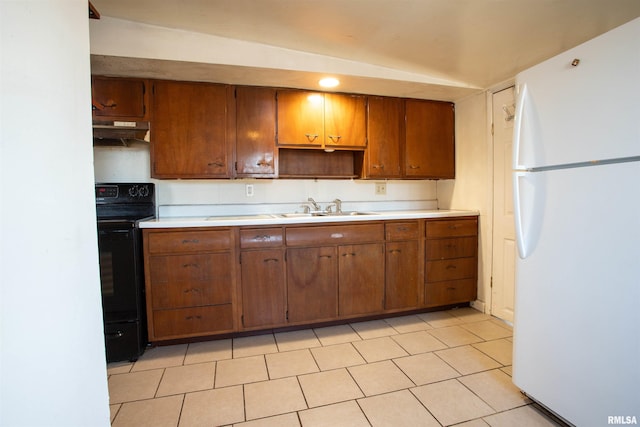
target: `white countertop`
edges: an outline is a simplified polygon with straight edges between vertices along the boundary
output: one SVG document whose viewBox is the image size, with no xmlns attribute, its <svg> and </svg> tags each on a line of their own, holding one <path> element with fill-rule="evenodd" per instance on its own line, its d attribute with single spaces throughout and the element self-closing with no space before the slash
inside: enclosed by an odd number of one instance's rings
<svg viewBox="0 0 640 427">
<path fill-rule="evenodd" d="M 182 217 L 177 216 L 163 217 L 142 221 L 139 224 L 140 228 L 166 228 L 199 227 L 234 226 L 252 226 L 275 225 L 333 223 L 340 223 L 383 220 L 392 220 L 473 216 L 479 215 L 479 211 L 469 210 L 399 210 L 397 211 L 359 211 L 359 215 L 289 216 L 283 216 L 286 214 L 267 214 L 204 216 Z"/>
</svg>

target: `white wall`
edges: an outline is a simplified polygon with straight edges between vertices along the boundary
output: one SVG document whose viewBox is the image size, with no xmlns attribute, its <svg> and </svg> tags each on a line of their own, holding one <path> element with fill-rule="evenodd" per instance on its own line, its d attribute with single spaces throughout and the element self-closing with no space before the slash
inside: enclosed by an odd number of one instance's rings
<svg viewBox="0 0 640 427">
<path fill-rule="evenodd" d="M 0 111 L 1 150 L 0 155 L 1 227 L 0 232 L 0 426 L 109 426 L 109 415 L 106 365 L 104 351 L 93 185 L 93 164 L 91 144 L 89 33 L 86 0 L 66 0 L 52 1 L 34 0 L 0 1 L 1 68 Z"/>
<path fill-rule="evenodd" d="M 136 143 L 128 147 L 95 147 L 95 178 L 97 182 L 153 181 L 157 185 L 157 204 L 162 205 L 189 204 L 249 204 L 272 203 L 301 203 L 311 196 L 319 202 L 329 202 L 339 197 L 344 202 L 356 202 L 371 201 L 378 202 L 420 200 L 436 200 L 436 181 L 424 180 L 405 181 L 395 180 L 387 180 L 387 195 L 375 195 L 375 182 L 385 181 L 351 180 L 275 179 L 207 180 L 150 180 L 149 146 L 142 143 Z M 248 183 L 254 186 L 254 197 L 245 196 L 245 187 Z"/>
<path fill-rule="evenodd" d="M 456 103 L 456 180 L 438 181 L 437 188 L 439 207 L 445 209 L 472 209 L 480 211 L 479 224 L 479 257 L 478 302 L 485 303 L 489 302 L 490 292 L 492 243 L 492 154 L 491 141 L 487 134 L 487 114 L 486 93 L 481 93 L 465 99 Z"/>
</svg>

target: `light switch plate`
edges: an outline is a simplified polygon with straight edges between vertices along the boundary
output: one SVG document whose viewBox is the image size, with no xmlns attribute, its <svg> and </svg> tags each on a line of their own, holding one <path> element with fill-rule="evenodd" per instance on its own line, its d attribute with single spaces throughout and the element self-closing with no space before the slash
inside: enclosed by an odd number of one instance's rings
<svg viewBox="0 0 640 427">
<path fill-rule="evenodd" d="M 246 197 L 253 197 L 254 195 L 254 188 L 253 184 L 247 184 L 245 187 L 245 191 Z"/>
</svg>

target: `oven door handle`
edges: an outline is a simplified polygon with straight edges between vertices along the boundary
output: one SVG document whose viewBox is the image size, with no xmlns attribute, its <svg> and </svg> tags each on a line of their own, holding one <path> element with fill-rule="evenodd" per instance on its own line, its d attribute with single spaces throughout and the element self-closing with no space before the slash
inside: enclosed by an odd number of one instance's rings
<svg viewBox="0 0 640 427">
<path fill-rule="evenodd" d="M 129 229 L 113 229 L 109 230 L 99 230 L 100 235 L 119 234 L 127 234 L 131 232 L 131 230 Z"/>
<path fill-rule="evenodd" d="M 120 338 L 124 336 L 124 332 L 120 330 L 119 330 L 115 332 L 106 333 L 105 335 L 107 338 L 108 339 L 115 339 Z"/>
</svg>

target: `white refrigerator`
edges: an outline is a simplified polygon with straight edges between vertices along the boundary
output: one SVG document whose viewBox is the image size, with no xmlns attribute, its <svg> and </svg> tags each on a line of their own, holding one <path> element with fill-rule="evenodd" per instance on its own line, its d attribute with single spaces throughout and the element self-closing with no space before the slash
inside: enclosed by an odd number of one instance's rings
<svg viewBox="0 0 640 427">
<path fill-rule="evenodd" d="M 520 73 L 516 79 L 517 101 L 514 134 L 514 205 L 517 247 L 513 369 L 513 381 L 522 391 L 566 421 L 579 427 L 640 423 L 640 22 L 639 18 Z"/>
</svg>

